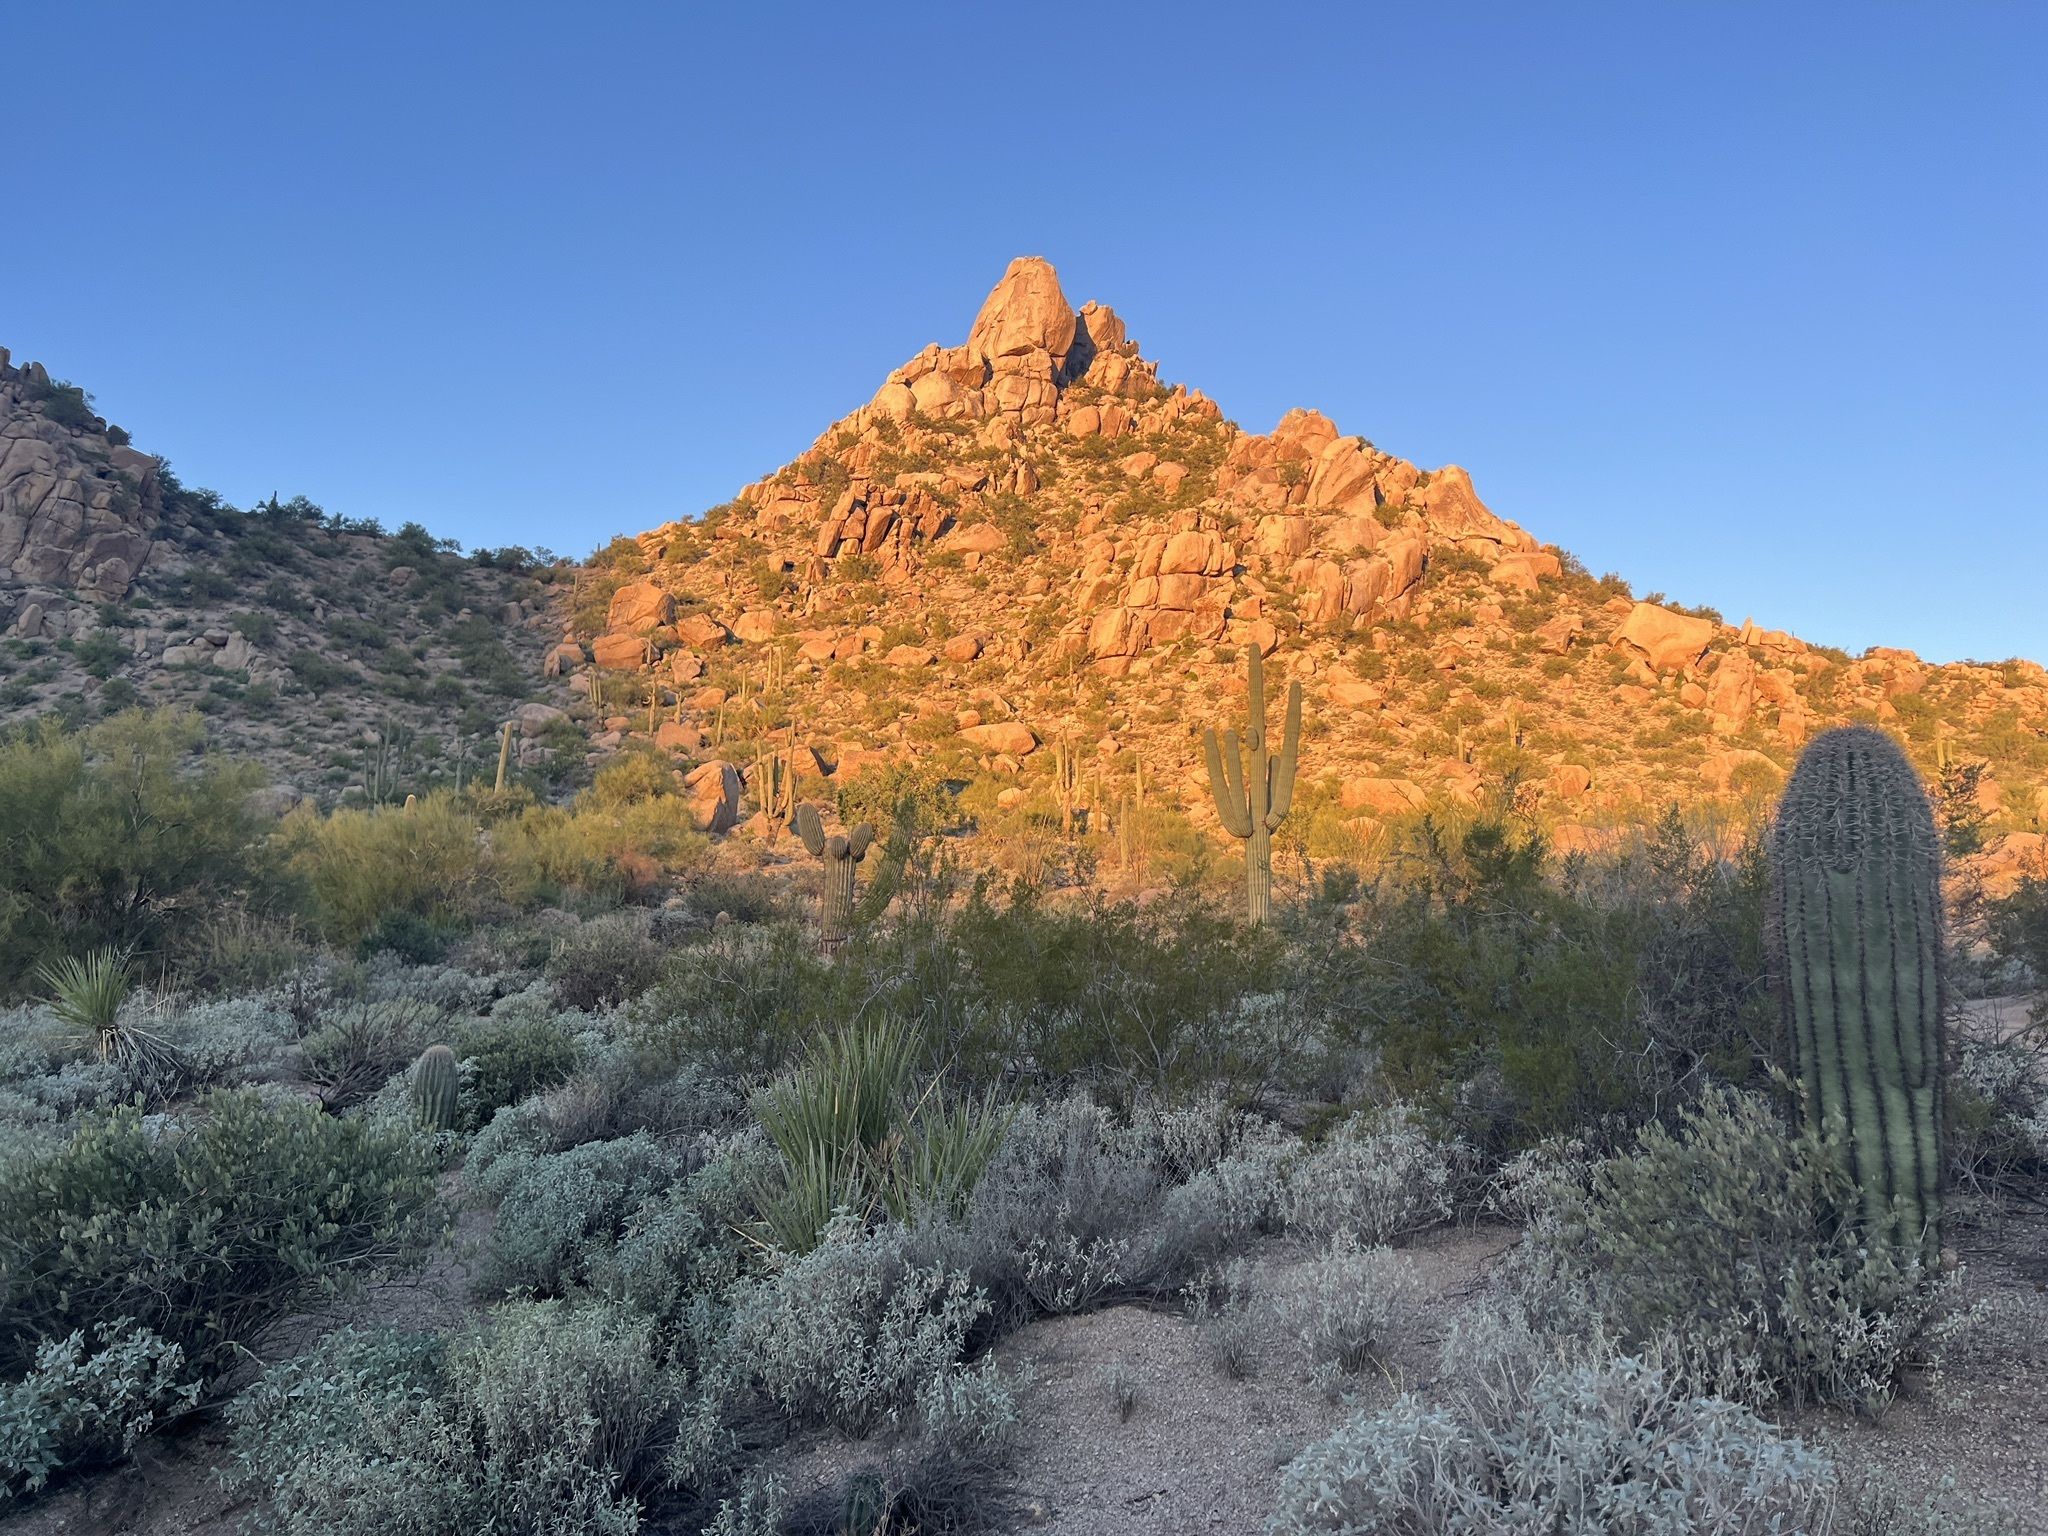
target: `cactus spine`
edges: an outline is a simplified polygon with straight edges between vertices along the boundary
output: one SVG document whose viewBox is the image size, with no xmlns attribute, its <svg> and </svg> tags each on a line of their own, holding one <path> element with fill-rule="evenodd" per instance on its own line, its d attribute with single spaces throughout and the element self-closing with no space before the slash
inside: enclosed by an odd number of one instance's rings
<svg viewBox="0 0 2048 1536">
<path fill-rule="evenodd" d="M 864 821 L 846 833 L 827 836 L 815 808 L 806 804 L 796 811 L 796 828 L 807 849 L 824 864 L 820 903 L 821 942 L 829 947 L 845 939 L 851 926 L 855 881 L 855 867 L 865 856 L 874 838 L 874 827 Z"/>
<path fill-rule="evenodd" d="M 1944 1054 L 1940 846 L 1927 793 L 1900 749 L 1883 733 L 1866 726 L 1823 732 L 1806 747 L 1783 795 L 1772 834 L 1770 935 L 1778 972 L 1784 1042 L 1809 1115 L 1840 1116 L 1846 1129 L 1845 1169 L 1858 1187 L 1865 1240 L 1917 1251 L 1931 1268 L 1940 1260 Z"/>
<path fill-rule="evenodd" d="M 439 1132 L 451 1131 L 457 1123 L 459 1092 L 459 1075 L 456 1057 L 448 1045 L 436 1044 L 427 1048 L 418 1059 L 414 1069 L 411 1091 L 417 1119 L 426 1128 Z"/>
<path fill-rule="evenodd" d="M 1256 644 L 1250 647 L 1248 716 L 1243 745 L 1249 757 L 1242 756 L 1237 731 L 1227 731 L 1220 742 L 1213 728 L 1204 732 L 1204 747 L 1213 798 L 1226 831 L 1246 842 L 1247 912 L 1251 924 L 1262 924 L 1271 912 L 1271 836 L 1289 812 L 1295 779 L 1303 694 L 1298 681 L 1289 685 L 1281 749 L 1277 757 L 1267 752 L 1262 655 Z"/>
</svg>

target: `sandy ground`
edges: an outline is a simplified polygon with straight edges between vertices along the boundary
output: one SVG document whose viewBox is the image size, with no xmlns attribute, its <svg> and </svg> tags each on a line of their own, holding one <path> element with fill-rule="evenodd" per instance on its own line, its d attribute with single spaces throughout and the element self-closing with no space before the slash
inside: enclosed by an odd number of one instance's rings
<svg viewBox="0 0 2048 1536">
<path fill-rule="evenodd" d="M 1479 1283 L 1486 1263 L 1513 1240 L 1512 1232 L 1496 1229 L 1438 1231 L 1402 1252 L 1428 1297 L 1385 1374 L 1371 1371 L 1347 1382 L 1351 1404 L 1336 1401 L 1307 1379 L 1305 1359 L 1295 1341 L 1265 1334 L 1252 1376 L 1233 1381 L 1216 1364 L 1200 1328 L 1179 1315 L 1127 1307 L 1038 1323 L 1020 1332 L 999 1352 L 1006 1363 L 1029 1367 L 1033 1380 L 1022 1401 L 1026 1448 L 1018 1470 L 1019 1488 L 1034 1525 L 1059 1536 L 1263 1530 L 1273 1506 L 1282 1467 L 1307 1445 L 1329 1433 L 1355 1409 L 1381 1405 L 1431 1375 L 1442 1330 L 1462 1295 Z M 1140 1396 L 1128 1420 L 1121 1418 L 1102 1373 L 1117 1364 L 1135 1381 Z"/>
</svg>

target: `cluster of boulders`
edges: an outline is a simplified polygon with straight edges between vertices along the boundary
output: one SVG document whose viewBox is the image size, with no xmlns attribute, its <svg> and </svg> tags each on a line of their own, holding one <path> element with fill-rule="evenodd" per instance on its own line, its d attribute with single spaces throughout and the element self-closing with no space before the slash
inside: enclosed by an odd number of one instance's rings
<svg viewBox="0 0 2048 1536">
<path fill-rule="evenodd" d="M 0 347 L 0 632 L 27 639 L 85 639 L 96 627 L 91 604 L 121 600 L 151 557 L 162 509 L 159 461 L 129 446 L 124 435 L 89 410 L 82 393 L 54 381 L 39 362 L 14 366 L 7 348 Z"/>
</svg>

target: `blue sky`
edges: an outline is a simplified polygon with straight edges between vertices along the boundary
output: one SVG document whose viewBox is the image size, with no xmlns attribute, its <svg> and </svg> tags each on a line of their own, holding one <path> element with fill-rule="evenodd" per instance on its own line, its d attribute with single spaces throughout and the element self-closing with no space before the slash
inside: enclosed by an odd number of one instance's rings
<svg viewBox="0 0 2048 1536">
<path fill-rule="evenodd" d="M 184 477 L 246 504 L 273 491 L 483 544 L 544 544 L 569 553 L 714 503 L 793 456 L 927 340 L 955 343 L 1011 255 L 1051 257 L 1072 299 L 1113 303 L 1168 378 L 1199 385 L 1254 431 L 1303 404 L 1421 464 L 1463 463 L 1494 510 L 1649 590 L 1842 645 L 1906 644 L 1935 659 L 2048 654 L 2043 511 L 2048 509 L 2048 91 L 2048 10 L 2023 5 L 1433 5 L 784 7 L 593 4 L 108 5 L 76 0 L 0 13 L 10 132 L 0 343 L 78 382 Z"/>
</svg>

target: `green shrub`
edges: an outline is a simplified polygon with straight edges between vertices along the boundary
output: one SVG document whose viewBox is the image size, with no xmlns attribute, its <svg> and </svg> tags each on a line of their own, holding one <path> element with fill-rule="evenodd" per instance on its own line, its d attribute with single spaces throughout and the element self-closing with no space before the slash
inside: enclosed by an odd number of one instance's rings
<svg viewBox="0 0 2048 1536">
<path fill-rule="evenodd" d="M 487 1247 L 478 1287 L 488 1293 L 556 1296 L 588 1279 L 592 1263 L 614 1246 L 644 1201 L 667 1190 L 682 1171 L 680 1161 L 642 1132 L 615 1140 L 590 1142 L 558 1153 L 524 1159 L 505 1185 Z"/>
<path fill-rule="evenodd" d="M 659 977 L 664 951 L 650 936 L 646 923 L 634 914 L 622 913 L 587 921 L 553 945 L 544 971 L 564 1007 L 591 1012 L 625 1003 L 651 988 Z"/>
<path fill-rule="evenodd" d="M 221 909 L 262 888 L 267 872 L 260 825 L 245 803 L 262 778 L 256 767 L 195 754 L 203 734 L 196 716 L 127 712 L 76 732 L 49 723 L 34 731 L 0 738 L 0 998 L 20 996 L 41 966 L 63 955 L 105 948 L 139 959 L 170 961 Z"/>
<path fill-rule="evenodd" d="M 629 1536 L 666 1483 L 665 1469 L 702 1467 L 723 1475 L 725 1437 L 716 1399 L 660 1351 L 649 1324 L 608 1307 L 511 1303 L 447 1342 L 384 1334 L 337 1333 L 306 1357 L 274 1368 L 231 1406 L 238 1482 L 268 1495 L 267 1520 L 284 1536 L 433 1536 L 472 1529 L 507 1536 Z"/>
<path fill-rule="evenodd" d="M 814 1248 L 736 1298 L 733 1327 L 736 1359 L 744 1362 L 749 1380 L 784 1412 L 806 1421 L 826 1422 L 859 1437 L 885 1425 L 910 1423 L 927 1397 L 957 1374 L 970 1331 L 989 1306 L 964 1275 L 912 1264 L 899 1229 L 866 1232 L 850 1217 L 834 1222 Z"/>
<path fill-rule="evenodd" d="M 327 818 L 308 808 L 292 813 L 280 831 L 293 869 L 304 886 L 313 920 L 324 935 L 338 942 L 355 945 L 397 915 L 444 923 L 467 920 L 489 891 L 490 866 L 480 824 L 449 795 L 433 793 L 410 808 L 339 809 Z"/>
<path fill-rule="evenodd" d="M 1775 1029 L 1762 950 L 1763 872 L 1754 848 L 1733 864 L 1712 857 L 1673 814 L 1639 848 L 1598 867 L 1576 860 L 1554 866 L 1539 836 L 1518 837 L 1504 822 L 1482 820 L 1459 834 L 1427 820 L 1366 897 L 1360 944 L 1325 947 L 1309 983 L 1342 1034 L 1377 1047 L 1396 1090 L 1460 1118 L 1479 1150 L 1496 1157 L 1617 1113 L 1638 1120 L 1647 1106 L 1675 1103 L 1708 1077 L 1745 1084 L 1758 1078 L 1760 1049 Z"/>
<path fill-rule="evenodd" d="M 86 1120 L 63 1146 L 43 1154 L 11 1158 L 0 1172 L 0 1377 L 19 1374 L 44 1344 L 120 1317 L 180 1348 L 193 1372 L 210 1375 L 282 1317 L 417 1256 L 428 1234 L 435 1171 L 425 1147 L 364 1122 L 335 1120 L 309 1105 L 270 1103 L 251 1091 L 208 1094 L 183 1121 L 158 1128 L 130 1106 Z"/>
<path fill-rule="evenodd" d="M 0 1498 L 39 1491 L 54 1473 L 123 1455 L 165 1415 L 191 1408 L 201 1384 L 185 1381 L 183 1350 L 123 1319 L 94 1328 L 97 1348 L 87 1351 L 83 1329 L 41 1345 L 30 1374 L 10 1386 L 0 1386 Z"/>
<path fill-rule="evenodd" d="M 472 1130 L 487 1124 L 498 1110 L 568 1080 L 582 1059 L 581 1046 L 558 1022 L 548 1019 L 510 1017 L 481 1020 L 468 1025 L 457 1038 L 456 1052 L 465 1069 L 464 1100 L 465 1123 Z"/>
</svg>

